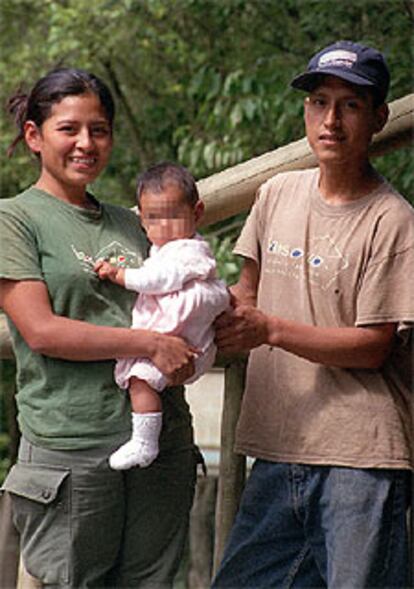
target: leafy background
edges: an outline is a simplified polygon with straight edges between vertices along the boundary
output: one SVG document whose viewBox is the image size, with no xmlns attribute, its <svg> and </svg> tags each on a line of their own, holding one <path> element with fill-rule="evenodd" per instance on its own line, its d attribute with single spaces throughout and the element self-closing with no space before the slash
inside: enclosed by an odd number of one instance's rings
<svg viewBox="0 0 414 589">
<path fill-rule="evenodd" d="M 18 88 L 28 89 L 37 78 L 55 66 L 74 66 L 91 70 L 107 81 L 116 98 L 117 112 L 114 150 L 110 165 L 93 187 L 95 194 L 103 200 L 128 206 L 133 206 L 135 177 L 149 164 L 165 158 L 180 161 L 199 179 L 303 137 L 302 108 L 303 95 L 288 88 L 291 78 L 304 69 L 310 56 L 322 47 L 338 39 L 350 39 L 371 44 L 385 53 L 392 75 L 390 101 L 412 92 L 413 78 L 413 3 L 409 0 L 217 0 L 0 0 L 0 100 L 3 105 Z M 11 160 L 4 153 L 14 136 L 14 128 L 3 110 L 0 115 L 0 198 L 11 197 L 36 179 L 36 164 L 22 147 Z M 205 229 L 218 258 L 221 275 L 230 283 L 237 278 L 238 264 L 230 252 L 244 218 L 243 214 Z M 413 203 L 412 151 L 406 148 L 377 160 L 378 169 Z M 1 399 L 3 411 L 0 431 L 7 432 L 5 403 L 13 381 L 13 368 L 3 361 Z M 0 433 L 0 477 L 10 460 L 8 433 Z"/>
</svg>

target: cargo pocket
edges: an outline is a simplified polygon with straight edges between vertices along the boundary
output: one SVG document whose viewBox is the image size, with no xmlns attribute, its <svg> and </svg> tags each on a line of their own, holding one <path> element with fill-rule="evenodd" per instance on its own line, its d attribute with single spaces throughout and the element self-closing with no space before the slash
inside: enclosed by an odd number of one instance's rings
<svg viewBox="0 0 414 589">
<path fill-rule="evenodd" d="M 26 568 L 29 573 L 44 584 L 60 584 L 69 582 L 70 538 L 70 515 L 69 470 L 45 465 L 19 463 L 13 466 L 5 480 L 1 490 L 9 493 L 12 500 L 13 512 L 13 521 L 20 535 L 20 543 L 23 560 Z"/>
</svg>

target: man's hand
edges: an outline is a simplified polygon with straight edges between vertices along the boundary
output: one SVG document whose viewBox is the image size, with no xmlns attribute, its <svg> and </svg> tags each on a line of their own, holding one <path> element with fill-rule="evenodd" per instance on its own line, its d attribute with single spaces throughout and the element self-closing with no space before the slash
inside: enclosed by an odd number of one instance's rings
<svg viewBox="0 0 414 589">
<path fill-rule="evenodd" d="M 240 305 L 235 308 L 222 314 L 215 322 L 216 334 L 215 342 L 220 352 L 227 355 L 231 355 L 248 351 L 263 344 L 268 343 L 268 317 L 261 311 L 255 307 L 250 305 Z"/>
</svg>

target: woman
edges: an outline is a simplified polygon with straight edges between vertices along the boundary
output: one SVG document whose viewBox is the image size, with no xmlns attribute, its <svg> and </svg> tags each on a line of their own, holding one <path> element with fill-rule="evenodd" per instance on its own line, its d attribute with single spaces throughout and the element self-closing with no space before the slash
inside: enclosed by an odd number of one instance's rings
<svg viewBox="0 0 414 589">
<path fill-rule="evenodd" d="M 87 190 L 87 185 L 96 179 L 105 166 L 111 153 L 114 104 L 108 88 L 96 77 L 81 70 L 59 68 L 39 80 L 28 95 L 16 95 L 9 103 L 19 131 L 10 151 L 23 139 L 39 161 L 41 171 L 35 184 L 17 197 L 0 201 L 0 305 L 9 317 L 17 363 L 19 424 L 23 434 L 18 459 L 3 486 L 12 496 L 14 522 L 20 534 L 22 555 L 27 571 L 45 585 L 72 587 L 103 587 L 170 586 L 182 553 L 195 484 L 196 457 L 189 412 L 181 388 L 169 389 L 163 396 L 164 419 L 159 459 L 147 469 L 132 469 L 124 474 L 110 469 L 106 457 L 130 436 L 128 398 L 118 390 L 113 379 L 113 357 L 148 357 L 175 384 L 183 382 L 192 374 L 194 350 L 181 339 L 147 331 L 128 329 L 135 294 L 108 282 L 101 282 L 92 269 L 96 260 L 104 258 L 129 268 L 139 266 L 147 253 L 147 241 L 135 215 L 128 210 L 98 202 Z"/>
</svg>

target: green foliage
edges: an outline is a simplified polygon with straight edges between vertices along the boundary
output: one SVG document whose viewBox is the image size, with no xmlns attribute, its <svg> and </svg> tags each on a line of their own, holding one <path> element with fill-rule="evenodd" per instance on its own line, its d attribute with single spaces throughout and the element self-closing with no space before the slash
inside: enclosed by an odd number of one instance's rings
<svg viewBox="0 0 414 589">
<path fill-rule="evenodd" d="M 0 7 L 0 98 L 3 103 L 21 84 L 27 89 L 40 75 L 55 66 L 70 65 L 92 70 L 107 81 L 114 93 L 118 110 L 113 157 L 106 171 L 93 188 L 100 198 L 128 206 L 133 205 L 135 176 L 151 163 L 165 158 L 182 161 L 198 179 L 300 138 L 304 132 L 302 120 L 302 94 L 289 88 L 290 79 L 305 67 L 309 57 L 323 46 L 341 38 L 348 38 L 372 44 L 385 52 L 392 72 L 391 101 L 412 91 L 412 50 L 413 8 L 408 0 L 274 0 L 100 0 L 88 0 L 86 11 L 84 0 L 2 0 Z M 10 197 L 33 181 L 37 173 L 37 165 L 21 147 L 11 161 L 3 155 L 15 132 L 6 116 L 0 116 L 0 197 Z M 381 158 L 380 169 L 408 198 L 413 199 L 413 179 L 406 150 Z"/>
<path fill-rule="evenodd" d="M 310 56 L 322 47 L 336 40 L 346 38 L 371 44 L 385 52 L 392 75 L 390 101 L 412 92 L 413 55 L 412 50 L 413 6 L 410 0 L 219 0 L 89 0 L 28 0 L 0 0 L 0 99 L 2 106 L 19 87 L 28 90 L 33 82 L 54 66 L 73 66 L 88 69 L 105 79 L 113 91 L 117 105 L 115 147 L 110 165 L 92 189 L 102 199 L 127 206 L 133 205 L 135 176 L 151 163 L 166 158 L 177 160 L 188 166 L 198 179 L 300 138 L 304 132 L 302 120 L 302 94 L 289 88 L 290 78 L 304 69 Z M 38 163 L 20 146 L 11 161 L 4 156 L 16 132 L 3 111 L 0 116 L 0 198 L 11 197 L 35 180 Z M 239 263 L 230 252 L 245 217 L 241 215 L 204 230 L 217 256 L 220 275 L 230 284 L 238 278 Z M 379 170 L 408 198 L 414 203 L 414 187 L 411 150 L 407 148 L 377 159 Z M 4 386 L 12 378 L 3 365 L 0 425 L 0 479 L 8 463 Z"/>
<path fill-rule="evenodd" d="M 400 191 L 414 207 L 413 164 L 413 153 L 412 146 L 389 153 L 385 156 L 380 157 L 375 160 L 375 165 L 379 172 L 383 174 L 394 186 L 398 187 Z"/>
<path fill-rule="evenodd" d="M 8 450 L 10 442 L 10 436 L 6 433 L 0 433 L 0 485 L 3 481 L 10 467 L 10 459 L 8 454 Z"/>
<path fill-rule="evenodd" d="M 232 237 L 229 234 L 222 239 L 215 235 L 211 235 L 208 240 L 214 252 L 217 261 L 219 276 L 222 279 L 229 285 L 234 284 L 237 280 L 240 270 L 241 264 L 240 260 L 233 255 L 232 251 L 234 244 Z"/>
<path fill-rule="evenodd" d="M 10 466 L 11 461 L 10 448 L 11 450 L 10 422 L 11 418 L 10 411 L 12 404 L 12 397 L 14 392 L 15 367 L 14 362 L 4 360 L 0 362 L 0 484 L 1 484 Z"/>
</svg>

